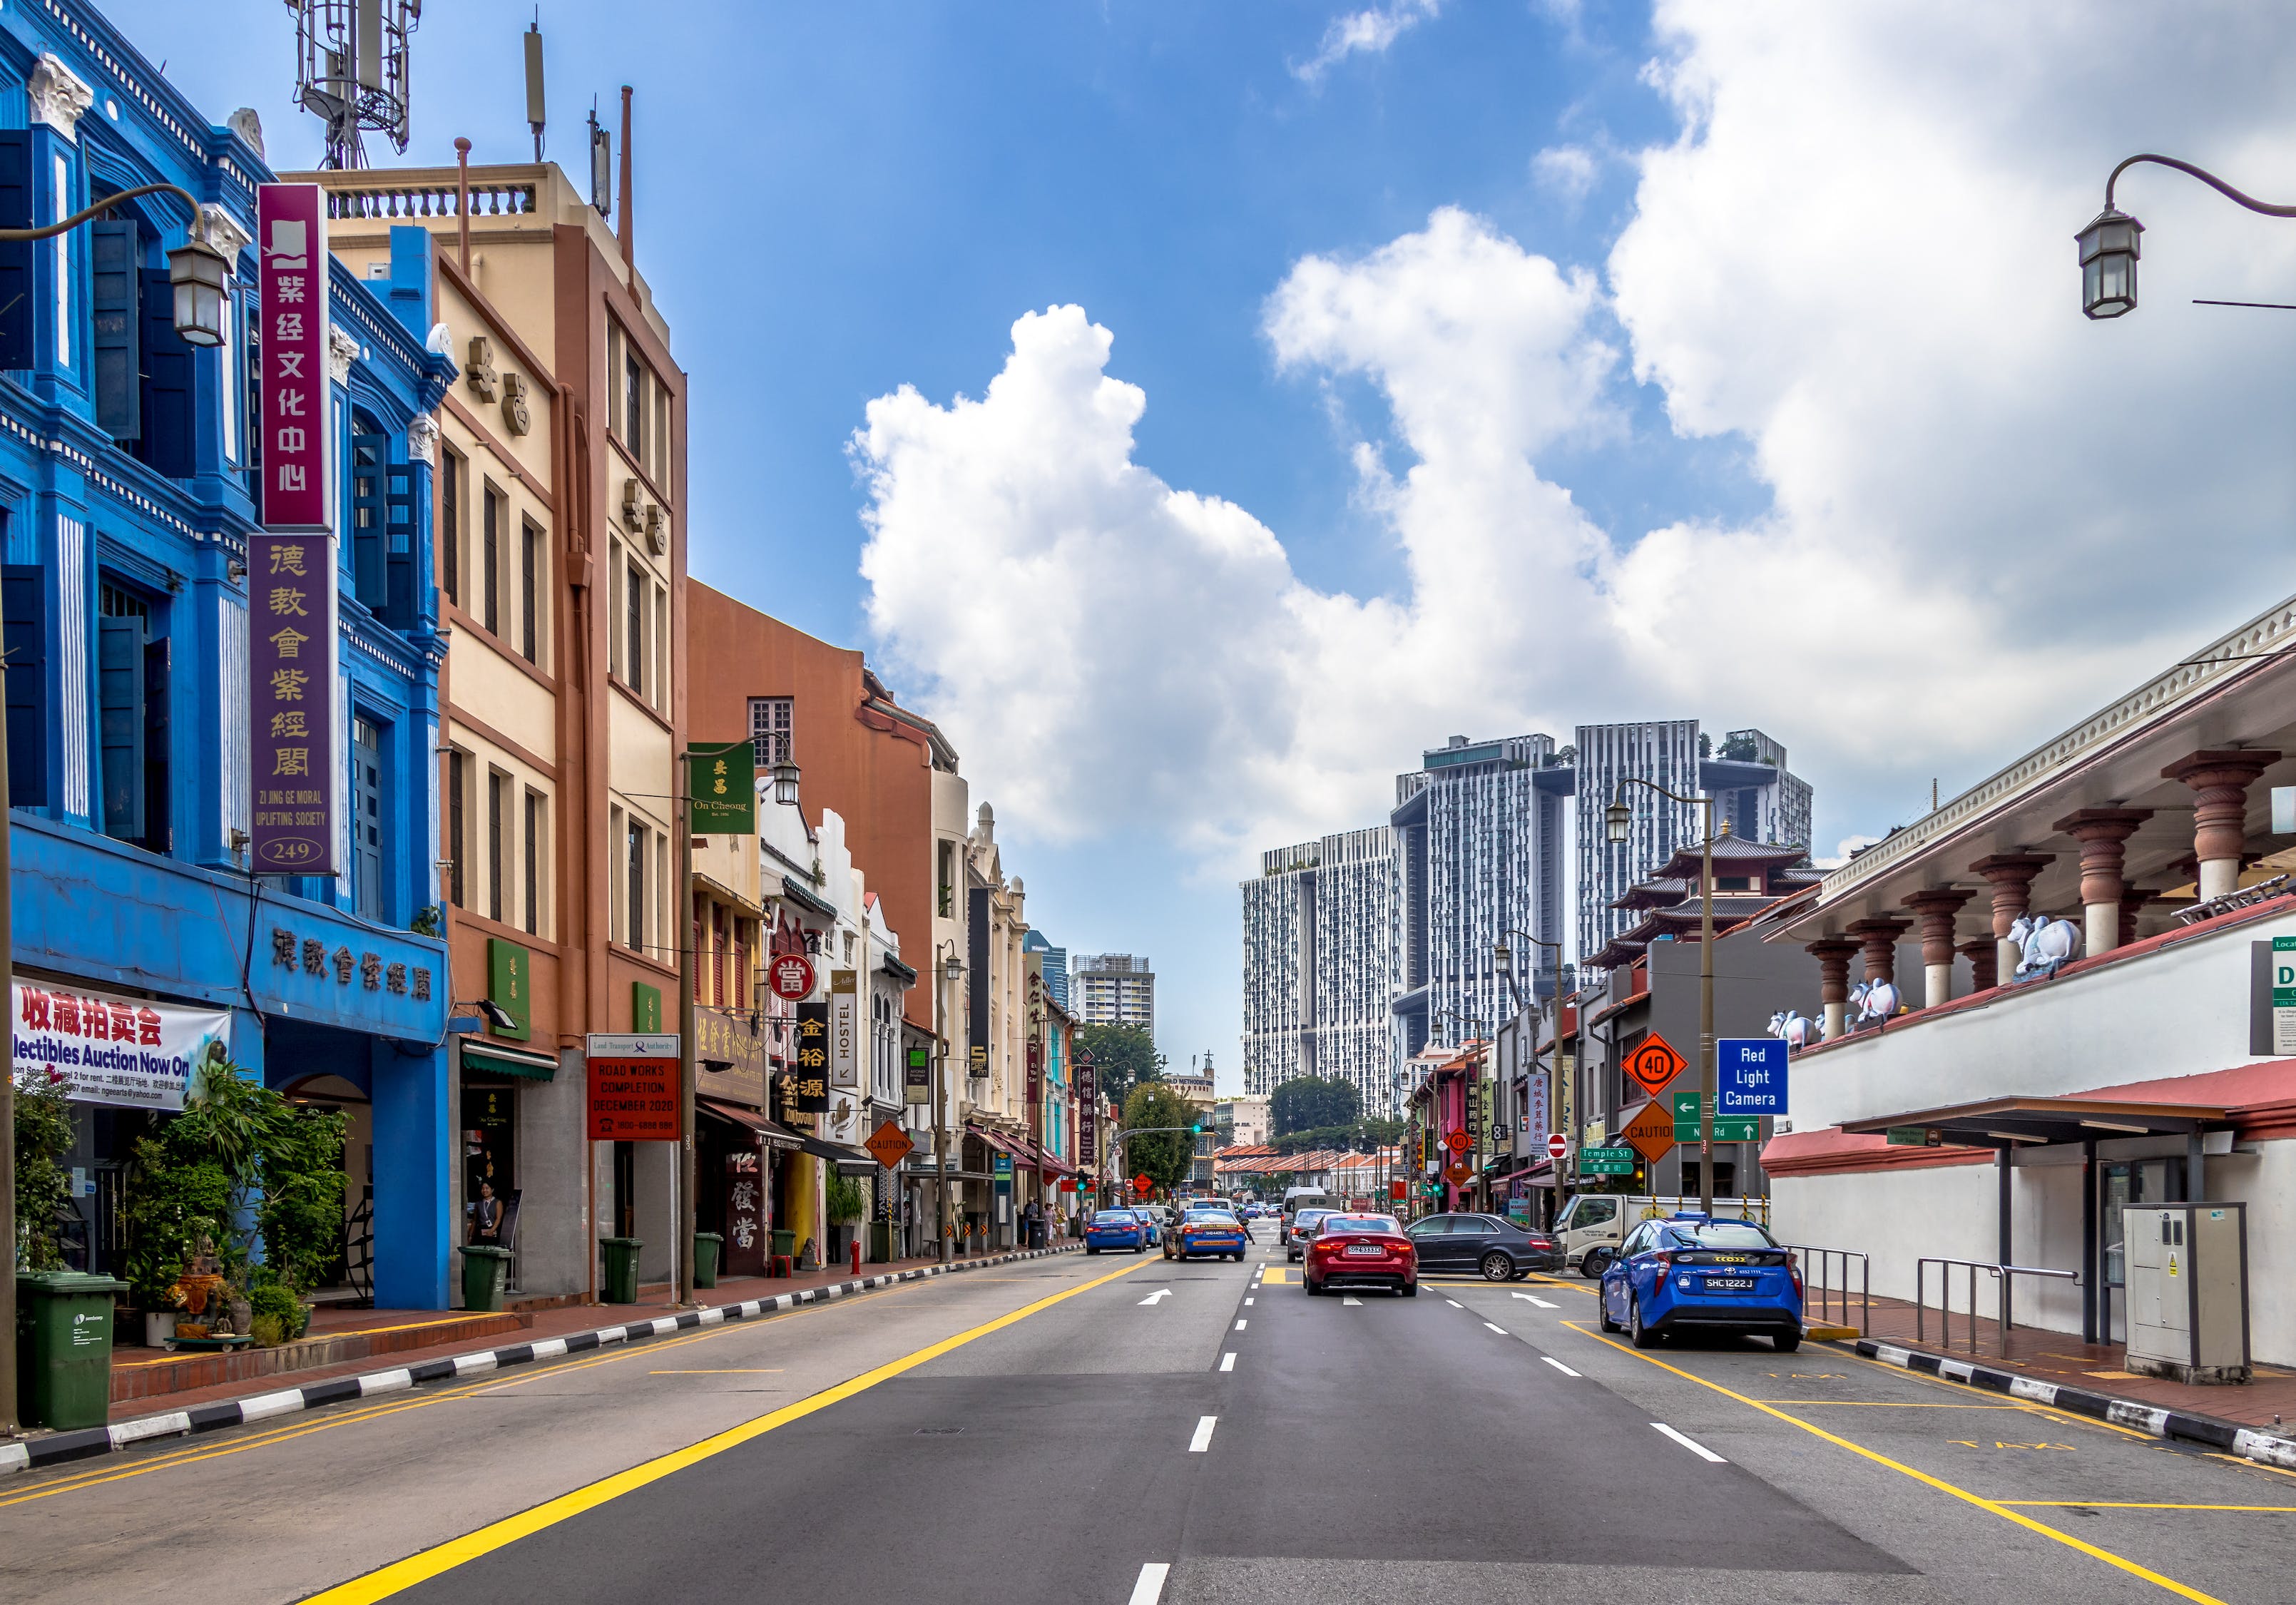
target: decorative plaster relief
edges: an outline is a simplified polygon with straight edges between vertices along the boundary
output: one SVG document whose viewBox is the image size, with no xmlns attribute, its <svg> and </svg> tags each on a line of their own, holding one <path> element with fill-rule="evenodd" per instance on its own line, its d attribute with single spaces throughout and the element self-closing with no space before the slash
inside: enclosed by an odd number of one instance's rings
<svg viewBox="0 0 2296 1605">
<path fill-rule="evenodd" d="M 347 383 L 351 365 L 360 357 L 361 343 L 340 327 L 331 325 L 329 359 L 332 378 L 335 383 Z"/>
<path fill-rule="evenodd" d="M 31 121 L 50 125 L 69 140 L 76 141 L 76 124 L 94 102 L 94 91 L 53 53 L 45 53 L 34 64 L 28 78 L 27 91 Z"/>
<path fill-rule="evenodd" d="M 438 463 L 438 450 L 440 430 L 435 416 L 430 414 L 417 414 L 410 422 L 407 433 L 408 455 L 411 461 L 418 461 L 435 469 Z"/>
</svg>

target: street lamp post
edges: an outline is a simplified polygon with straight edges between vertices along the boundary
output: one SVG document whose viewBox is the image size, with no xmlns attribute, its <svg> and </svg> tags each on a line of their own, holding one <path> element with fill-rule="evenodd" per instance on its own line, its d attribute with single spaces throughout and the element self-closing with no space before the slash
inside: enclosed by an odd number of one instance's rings
<svg viewBox="0 0 2296 1605">
<path fill-rule="evenodd" d="M 2258 201 L 2197 166 L 2173 158 L 2143 152 L 2122 160 L 2107 178 L 2103 211 L 2076 235 L 2082 274 L 2084 314 L 2093 320 L 2114 319 L 2136 309 L 2137 266 L 2144 225 L 2117 209 L 2114 197 L 2118 179 L 2129 167 L 2143 164 L 2157 165 L 2180 171 L 2204 183 L 2247 209 L 2270 217 L 2296 217 L 2296 205 L 2279 205 Z"/>
<path fill-rule="evenodd" d="M 937 1024 L 941 1027 L 934 1061 L 933 1109 L 936 1161 L 936 1232 L 939 1264 L 948 1265 L 952 1257 L 947 1168 L 947 1126 L 946 1103 L 946 1072 L 950 1020 L 938 985 L 936 988 Z M 936 946 L 938 979 L 952 987 L 964 976 L 965 969 L 953 942 Z"/>
<path fill-rule="evenodd" d="M 204 237 L 211 229 L 209 209 L 189 191 L 170 183 L 135 186 L 110 195 L 76 214 L 42 227 L 0 230 L 0 242 L 37 241 L 54 237 L 107 213 L 119 204 L 151 193 L 168 193 L 189 204 L 193 217 L 185 244 L 168 252 L 176 332 L 189 345 L 215 348 L 224 340 L 225 290 L 230 266 L 227 258 Z M 16 1269 L 17 1223 L 14 1211 L 13 1075 L 0 1072 L 0 1437 L 12 1437 L 18 1426 Z M 0 820 L 0 996 L 7 995 L 12 976 L 12 921 L 8 892 L 12 847 L 5 820 Z M 0 707 L 0 798 L 7 790 L 5 709 Z"/>
<path fill-rule="evenodd" d="M 1710 797 L 1683 797 L 1641 777 L 1623 777 L 1605 814 L 1606 839 L 1614 846 L 1628 841 L 1633 815 L 1623 799 L 1626 785 L 1639 785 L 1678 804 L 1699 807 L 1705 813 L 1701 874 L 1701 988 L 1699 1076 L 1699 1116 L 1702 1213 L 1713 1213 L 1713 1126 L 1715 1087 L 1713 874 L 1712 853 L 1714 838 L 1713 799 Z"/>
</svg>

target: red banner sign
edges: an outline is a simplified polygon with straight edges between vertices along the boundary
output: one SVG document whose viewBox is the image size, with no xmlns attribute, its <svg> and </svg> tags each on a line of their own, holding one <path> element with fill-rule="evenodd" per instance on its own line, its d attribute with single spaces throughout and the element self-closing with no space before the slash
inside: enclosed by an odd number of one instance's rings
<svg viewBox="0 0 2296 1605">
<path fill-rule="evenodd" d="M 261 367 L 258 409 L 260 431 L 259 517 L 270 531 L 332 532 L 334 509 L 330 493 L 332 434 L 330 420 L 328 246 L 324 191 L 316 184 L 267 184 L 258 187 L 258 296 Z"/>
<path fill-rule="evenodd" d="M 596 1141 L 676 1141 L 682 1136 L 679 1100 L 680 1061 L 675 1057 L 616 1058 L 592 1057 L 588 1060 L 589 1136 Z"/>
</svg>

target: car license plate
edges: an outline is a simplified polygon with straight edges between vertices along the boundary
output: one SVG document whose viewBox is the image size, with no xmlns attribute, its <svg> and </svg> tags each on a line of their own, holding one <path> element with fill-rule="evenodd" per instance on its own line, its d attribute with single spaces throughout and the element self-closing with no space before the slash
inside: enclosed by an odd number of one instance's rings
<svg viewBox="0 0 2296 1605">
<path fill-rule="evenodd" d="M 1349 1256 L 1359 1256 L 1374 1257 L 1382 1255 L 1384 1251 L 1380 1246 L 1374 1244 L 1355 1244 L 1349 1246 L 1346 1251 Z"/>
<path fill-rule="evenodd" d="M 1710 1292 L 1749 1292 L 1754 1290 L 1758 1284 L 1757 1279 L 1750 1276 L 1709 1276 L 1704 1279 L 1704 1290 Z"/>
</svg>

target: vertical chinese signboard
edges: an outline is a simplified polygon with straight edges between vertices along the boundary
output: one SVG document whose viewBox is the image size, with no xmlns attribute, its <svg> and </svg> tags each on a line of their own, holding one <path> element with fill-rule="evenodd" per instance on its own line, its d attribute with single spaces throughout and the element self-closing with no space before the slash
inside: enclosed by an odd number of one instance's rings
<svg viewBox="0 0 2296 1605">
<path fill-rule="evenodd" d="M 726 1273 L 733 1275 L 762 1274 L 767 1267 L 769 1227 L 761 1155 L 753 1148 L 727 1154 L 723 1202 L 726 1241 L 724 1250 Z"/>
<path fill-rule="evenodd" d="M 1074 1068 L 1077 1116 L 1077 1141 L 1076 1161 L 1079 1168 L 1087 1172 L 1096 1171 L 1099 1159 L 1098 1133 L 1099 1110 L 1096 1081 L 1096 1065 L 1088 1060 L 1079 1058 Z"/>
<path fill-rule="evenodd" d="M 250 539 L 249 564 L 252 868 L 258 873 L 333 875 L 341 869 L 336 847 L 342 763 L 337 760 L 337 572 L 332 528 L 326 230 L 323 192 L 315 184 L 266 184 L 258 187 L 260 495 L 261 530 Z"/>
<path fill-rule="evenodd" d="M 859 1085 L 860 1034 L 858 1013 L 857 972 L 849 968 L 832 970 L 829 1003 L 829 1080 L 832 1089 L 857 1091 Z"/>
<path fill-rule="evenodd" d="M 817 999 L 799 1003 L 791 1035 L 791 1047 L 789 1062 L 775 1080 L 775 1118 L 797 1132 L 818 1135 L 823 1116 L 828 1111 L 828 1000 Z"/>
</svg>

